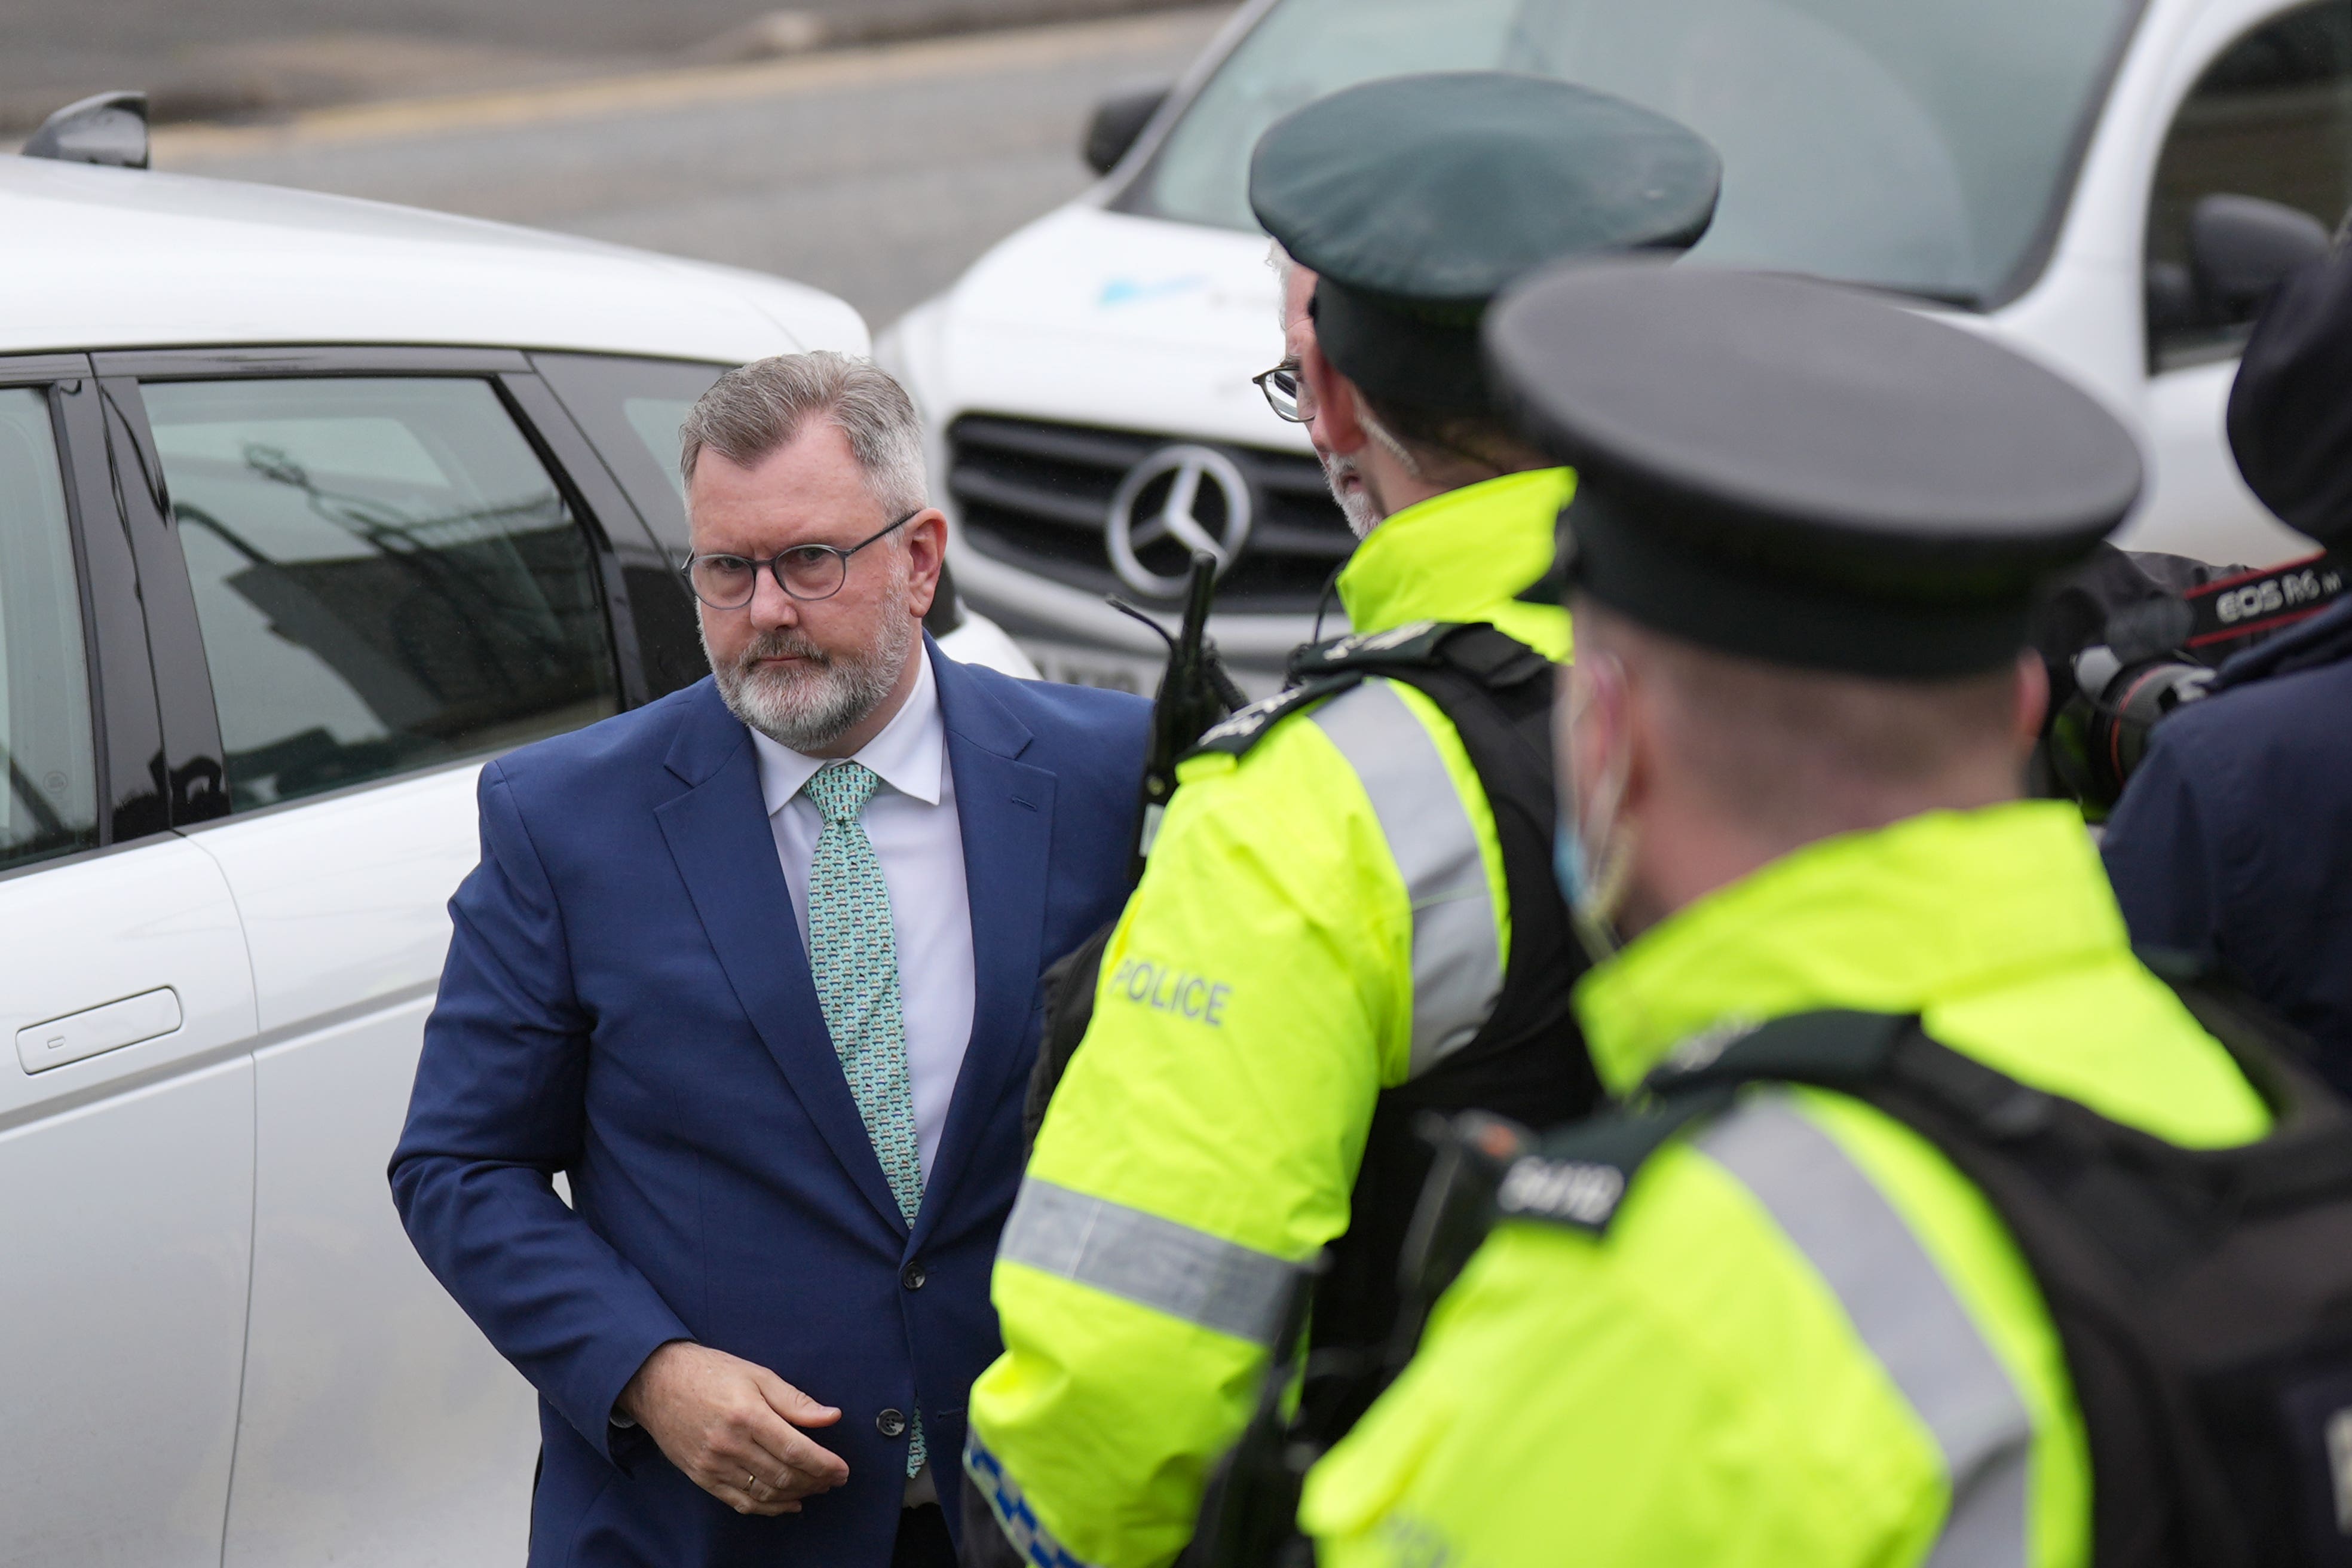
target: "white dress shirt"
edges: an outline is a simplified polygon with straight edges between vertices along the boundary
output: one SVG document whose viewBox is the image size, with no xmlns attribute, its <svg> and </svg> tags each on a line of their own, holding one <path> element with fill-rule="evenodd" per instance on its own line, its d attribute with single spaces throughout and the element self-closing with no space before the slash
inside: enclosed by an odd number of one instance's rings
<svg viewBox="0 0 2352 1568">
<path fill-rule="evenodd" d="M 975 1002 L 975 966 L 964 855 L 934 675 L 925 650 L 917 647 L 918 682 L 901 710 L 854 758 L 882 781 L 862 813 L 862 822 L 877 853 L 891 904 L 913 1105 L 923 1174 L 931 1176 L 952 1095 L 971 1031 Z M 823 816 L 800 790 L 827 760 L 804 756 L 754 731 L 761 792 L 805 953 L 809 940 L 809 886 Z"/>
</svg>

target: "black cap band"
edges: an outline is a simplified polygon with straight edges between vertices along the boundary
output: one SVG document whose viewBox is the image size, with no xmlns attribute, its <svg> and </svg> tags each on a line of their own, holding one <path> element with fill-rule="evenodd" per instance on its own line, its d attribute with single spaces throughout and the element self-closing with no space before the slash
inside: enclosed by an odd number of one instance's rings
<svg viewBox="0 0 2352 1568">
<path fill-rule="evenodd" d="M 1568 584 L 1645 626 L 1698 646 L 1769 663 L 1895 680 L 1939 680 L 1989 672 L 2011 663 L 2028 645 L 2029 596 L 2019 593 L 1984 601 L 1936 603 L 1866 597 L 1820 582 L 1805 583 L 1762 569 L 1759 563 L 1691 547 L 1655 521 L 1613 504 L 1586 482 L 1564 515 Z"/>
<path fill-rule="evenodd" d="M 1370 396 L 1453 414 L 1485 414 L 1493 408 L 1484 367 L 1480 333 L 1483 306 L 1467 306 L 1437 319 L 1428 312 L 1400 308 L 1370 293 L 1350 289 L 1328 277 L 1318 277 L 1311 308 L 1319 351 L 1335 368 Z"/>
</svg>

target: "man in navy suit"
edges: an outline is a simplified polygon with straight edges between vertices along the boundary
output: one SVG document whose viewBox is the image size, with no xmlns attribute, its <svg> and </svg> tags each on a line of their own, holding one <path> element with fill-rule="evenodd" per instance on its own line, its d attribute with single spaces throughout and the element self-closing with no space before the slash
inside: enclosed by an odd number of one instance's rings
<svg viewBox="0 0 2352 1568">
<path fill-rule="evenodd" d="M 1041 972 L 1115 914 L 1122 899 L 1149 709 L 1135 697 L 1015 680 L 945 659 L 919 630 L 939 581 L 946 522 L 926 501 L 917 416 L 895 382 L 864 363 L 822 353 L 760 362 L 723 376 L 686 421 L 683 458 L 695 553 L 688 569 L 714 677 L 638 710 L 490 763 L 480 780 L 482 862 L 453 900 L 454 937 L 390 1179 L 405 1226 L 428 1267 L 541 1395 L 543 1468 L 531 1514 L 532 1565 L 950 1565 L 968 1385 L 999 1351 L 989 1270 L 1021 1171 L 1020 1106 L 1038 1031 Z"/>
</svg>

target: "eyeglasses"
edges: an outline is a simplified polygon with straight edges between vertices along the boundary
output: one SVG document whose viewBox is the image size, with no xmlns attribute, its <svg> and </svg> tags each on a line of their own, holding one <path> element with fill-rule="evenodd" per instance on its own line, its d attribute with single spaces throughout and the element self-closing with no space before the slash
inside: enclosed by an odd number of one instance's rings
<svg viewBox="0 0 2352 1568">
<path fill-rule="evenodd" d="M 1312 395 L 1297 365 L 1286 363 L 1261 373 L 1253 378 L 1276 416 L 1289 423 L 1303 423 L 1315 417 L 1317 410 Z"/>
<path fill-rule="evenodd" d="M 725 552 L 690 555 L 682 569 L 692 592 L 700 602 L 713 609 L 730 610 L 747 606 L 755 595 L 759 572 L 770 571 L 783 592 L 796 601 L 820 601 L 835 595 L 845 583 L 850 557 L 904 526 L 923 510 L 918 508 L 855 545 L 845 548 L 819 544 L 796 545 L 763 561 Z"/>
</svg>

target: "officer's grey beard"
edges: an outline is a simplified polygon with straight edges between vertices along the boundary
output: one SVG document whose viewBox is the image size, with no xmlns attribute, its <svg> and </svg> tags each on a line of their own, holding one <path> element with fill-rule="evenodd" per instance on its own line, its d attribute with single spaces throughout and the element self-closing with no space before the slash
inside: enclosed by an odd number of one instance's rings
<svg viewBox="0 0 2352 1568">
<path fill-rule="evenodd" d="M 728 710 L 743 723 L 791 750 L 808 755 L 829 746 L 873 712 L 896 686 L 918 637 L 918 624 L 911 615 L 887 614 L 866 647 L 830 655 L 793 632 L 780 628 L 759 635 L 732 664 L 710 659 L 718 687 Z M 807 661 L 795 669 L 761 668 L 759 660 L 793 656 Z M 708 659 L 710 652 L 706 634 L 703 646 Z"/>
<path fill-rule="evenodd" d="M 1328 484 L 1353 534 L 1360 542 L 1384 520 L 1381 510 L 1373 500 L 1365 483 L 1360 461 L 1351 455 L 1331 454 L 1321 458 Z M 1342 482 L 1350 479 L 1357 481 L 1352 488 Z"/>
</svg>

